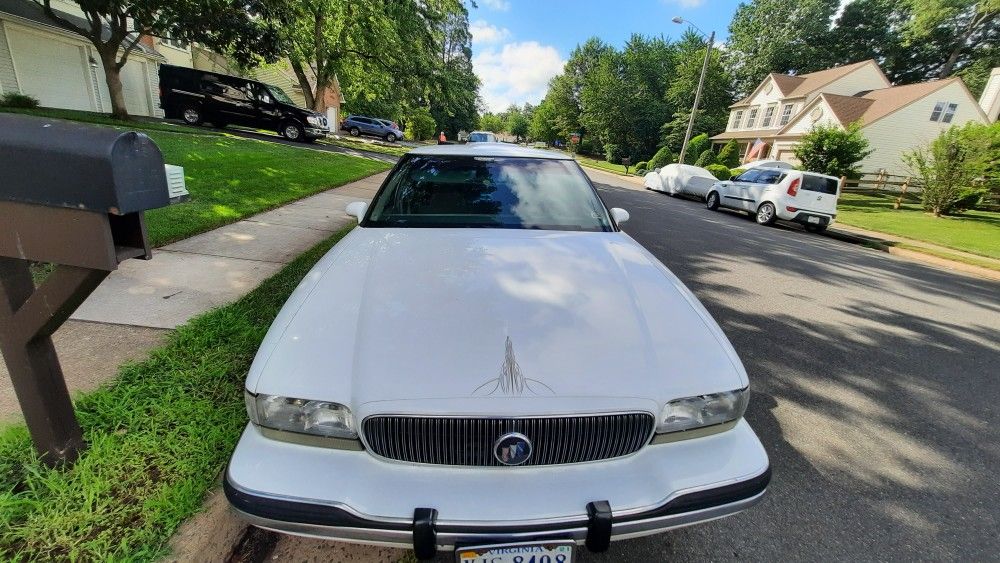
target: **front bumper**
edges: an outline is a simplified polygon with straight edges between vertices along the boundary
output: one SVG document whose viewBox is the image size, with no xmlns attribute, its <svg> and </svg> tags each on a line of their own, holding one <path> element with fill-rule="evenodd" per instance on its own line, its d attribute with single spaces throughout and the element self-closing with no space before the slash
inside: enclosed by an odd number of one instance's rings
<svg viewBox="0 0 1000 563">
<path fill-rule="evenodd" d="M 270 440 L 248 425 L 232 459 L 225 479 L 225 492 L 232 506 L 253 525 L 280 532 L 359 543 L 438 550 L 451 550 L 460 545 L 558 539 L 570 539 L 593 548 L 604 540 L 634 538 L 727 516 L 759 503 L 771 478 L 766 452 L 746 422 L 741 420 L 733 430 L 707 437 L 645 447 L 636 454 L 614 460 L 558 466 L 513 468 L 476 468 L 407 464 L 381 460 L 364 452 L 318 448 Z M 605 499 L 610 510 L 596 516 L 592 508 Z M 429 524 L 421 522 L 420 515 L 434 514 Z"/>
<path fill-rule="evenodd" d="M 319 138 L 327 136 L 330 132 L 330 128 L 325 128 L 308 126 L 304 128 L 305 136 L 311 138 Z"/>
</svg>

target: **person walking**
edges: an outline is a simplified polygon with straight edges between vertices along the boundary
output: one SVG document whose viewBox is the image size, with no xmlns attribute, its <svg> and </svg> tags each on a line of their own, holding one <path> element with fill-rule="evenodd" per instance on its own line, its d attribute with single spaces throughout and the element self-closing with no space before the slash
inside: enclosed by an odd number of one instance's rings
<svg viewBox="0 0 1000 563">
<path fill-rule="evenodd" d="M 438 140 L 439 144 L 445 144 L 447 143 L 447 139 L 444 131 L 442 130 L 439 135 L 439 139 Z"/>
</svg>

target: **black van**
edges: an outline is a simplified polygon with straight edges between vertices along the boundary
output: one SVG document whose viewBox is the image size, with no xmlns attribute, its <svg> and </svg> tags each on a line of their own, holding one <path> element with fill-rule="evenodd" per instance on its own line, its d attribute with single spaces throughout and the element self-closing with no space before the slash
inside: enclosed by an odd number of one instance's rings
<svg viewBox="0 0 1000 563">
<path fill-rule="evenodd" d="M 159 72 L 161 99 L 161 105 L 167 118 L 178 118 L 190 125 L 198 125 L 206 121 L 220 128 L 230 124 L 275 131 L 289 140 L 310 141 L 327 135 L 330 131 L 326 115 L 299 107 L 279 88 L 250 79 L 171 65 L 161 64 Z"/>
</svg>

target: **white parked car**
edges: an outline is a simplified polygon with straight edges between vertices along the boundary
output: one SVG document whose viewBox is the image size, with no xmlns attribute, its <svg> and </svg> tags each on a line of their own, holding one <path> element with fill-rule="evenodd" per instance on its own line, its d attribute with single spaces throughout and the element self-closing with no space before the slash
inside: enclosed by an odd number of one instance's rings
<svg viewBox="0 0 1000 563">
<path fill-rule="evenodd" d="M 800 223 L 810 232 L 822 232 L 835 220 L 840 184 L 839 178 L 816 173 L 785 169 L 754 168 L 744 172 L 728 181 L 719 182 L 713 186 L 706 199 L 707 208 L 714 210 L 723 207 L 745 211 L 754 216 L 759 224 L 769 225 L 780 219 Z"/>
<path fill-rule="evenodd" d="M 785 161 L 777 160 L 757 160 L 742 164 L 739 167 L 745 170 L 755 168 L 791 169 L 795 167 L 792 164 Z"/>
<path fill-rule="evenodd" d="M 719 180 L 706 169 L 697 166 L 674 163 L 663 167 L 657 171 L 647 173 L 644 177 L 644 184 L 647 188 L 672 195 L 689 194 L 705 198 L 712 186 Z"/>
<path fill-rule="evenodd" d="M 320 260 L 290 297 L 261 344 L 245 385 L 249 422 L 232 456 L 223 485 L 230 503 L 254 525 L 282 532 L 362 543 L 411 547 L 421 559 L 459 546 L 458 562 L 570 562 L 579 543 L 601 552 L 612 539 L 632 538 L 734 514 L 760 501 L 771 477 L 767 454 L 743 416 L 749 397 L 747 374 L 732 346 L 706 310 L 679 279 L 618 227 L 630 217 L 623 209 L 606 209 L 586 175 L 568 155 L 507 145 L 476 144 L 421 147 L 403 157 L 370 204 L 352 203 L 347 208 L 361 223 Z"/>
</svg>

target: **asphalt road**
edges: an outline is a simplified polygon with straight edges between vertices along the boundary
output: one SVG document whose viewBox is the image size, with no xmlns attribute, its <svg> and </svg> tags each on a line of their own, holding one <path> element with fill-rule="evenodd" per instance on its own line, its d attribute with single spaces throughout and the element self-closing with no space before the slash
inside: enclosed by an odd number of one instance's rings
<svg viewBox="0 0 1000 563">
<path fill-rule="evenodd" d="M 623 207 L 632 214 L 623 229 L 652 252 L 693 290 L 726 332 L 750 373 L 752 397 L 747 417 L 770 455 L 774 476 L 766 499 L 757 507 L 733 517 L 656 536 L 617 543 L 601 557 L 580 551 L 580 561 L 793 560 L 996 560 L 1000 555 L 1000 312 L 1000 284 L 955 274 L 789 227 L 762 227 L 739 213 L 708 211 L 702 203 L 639 190 L 610 175 L 589 171 L 609 207 Z"/>
</svg>

